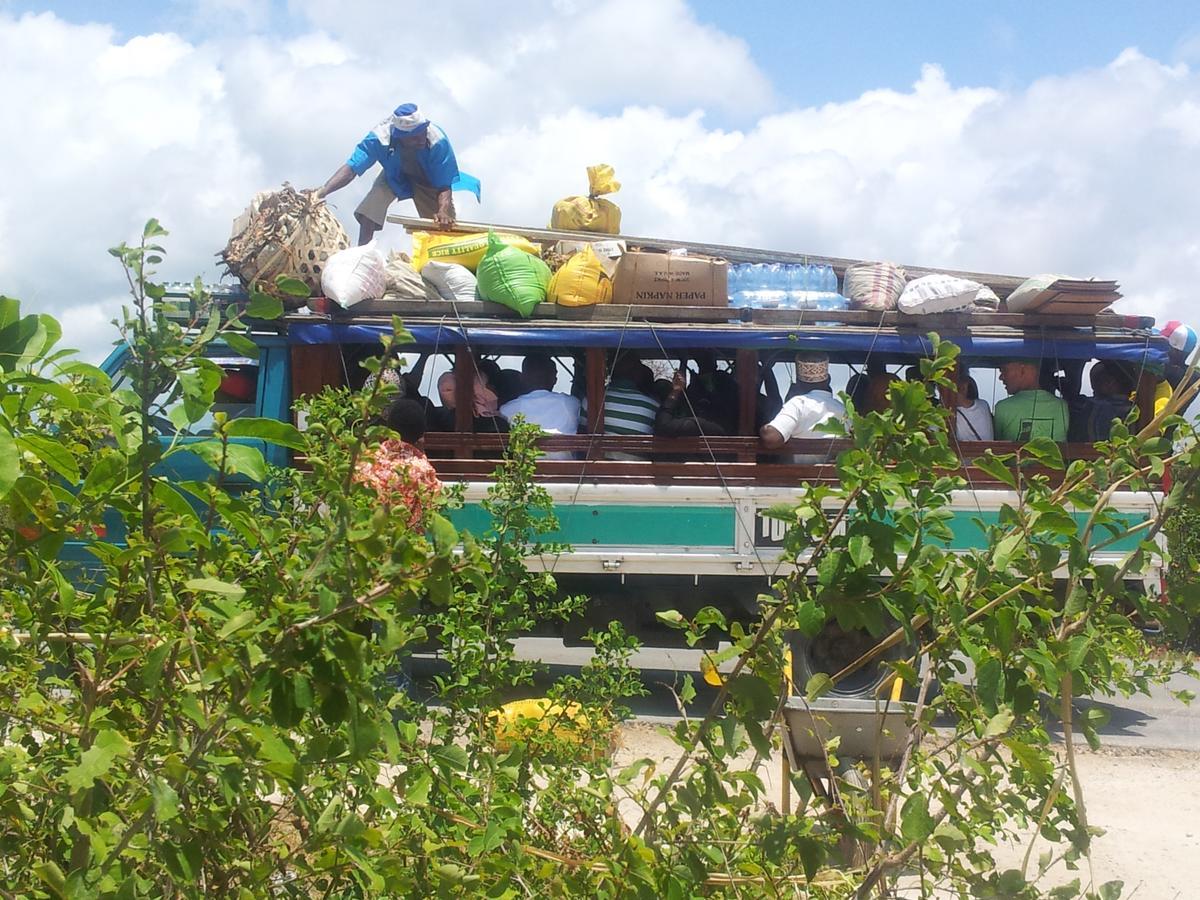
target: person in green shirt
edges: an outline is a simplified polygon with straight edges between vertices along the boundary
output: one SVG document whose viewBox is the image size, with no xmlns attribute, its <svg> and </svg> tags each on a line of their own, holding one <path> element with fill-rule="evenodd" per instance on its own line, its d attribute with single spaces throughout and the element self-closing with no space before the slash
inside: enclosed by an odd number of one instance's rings
<svg viewBox="0 0 1200 900">
<path fill-rule="evenodd" d="M 1035 437 L 1046 437 L 1058 442 L 1066 441 L 1068 432 L 1069 417 L 1067 403 L 1039 386 L 1040 371 L 1038 363 L 1032 360 L 1012 360 L 1000 365 L 999 376 L 1009 393 L 1009 397 L 997 403 L 994 414 L 995 439 L 1002 441 L 1027 441 Z"/>
</svg>

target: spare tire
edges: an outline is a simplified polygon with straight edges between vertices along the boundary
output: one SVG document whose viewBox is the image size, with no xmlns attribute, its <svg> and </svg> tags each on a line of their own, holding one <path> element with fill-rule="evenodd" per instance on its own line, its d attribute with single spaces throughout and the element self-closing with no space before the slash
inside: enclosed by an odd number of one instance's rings
<svg viewBox="0 0 1200 900">
<path fill-rule="evenodd" d="M 817 635 L 811 638 L 799 632 L 792 632 L 790 638 L 795 689 L 802 694 L 810 678 L 819 673 L 834 675 L 858 659 L 881 640 L 865 629 L 844 629 L 833 620 L 825 624 Z M 887 662 L 910 658 L 916 650 L 909 642 L 903 641 L 832 686 L 826 696 L 847 699 L 873 699 L 880 696 L 880 688 L 892 671 Z M 899 627 L 892 623 L 890 628 Z"/>
</svg>

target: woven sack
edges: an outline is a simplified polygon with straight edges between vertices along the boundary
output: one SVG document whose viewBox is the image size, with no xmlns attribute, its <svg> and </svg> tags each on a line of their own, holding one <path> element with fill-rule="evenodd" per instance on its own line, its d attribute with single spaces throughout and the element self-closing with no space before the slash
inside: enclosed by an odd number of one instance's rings
<svg viewBox="0 0 1200 900">
<path fill-rule="evenodd" d="M 877 311 L 894 310 L 905 285 L 905 273 L 903 269 L 891 263 L 854 264 L 846 269 L 843 281 L 843 294 L 848 297 L 853 308 Z"/>
<path fill-rule="evenodd" d="M 350 246 L 349 238 L 340 222 L 324 201 L 318 200 L 311 194 L 299 192 L 286 183 L 276 192 L 260 192 L 245 211 L 235 220 L 230 241 L 219 255 L 226 268 L 248 288 L 255 286 L 268 293 L 275 293 L 275 280 L 280 275 L 297 278 L 306 283 L 315 296 L 321 293 L 321 276 L 326 263 L 331 255 Z M 293 308 L 304 305 L 305 299 L 285 296 L 280 297 L 286 306 Z"/>
<path fill-rule="evenodd" d="M 399 251 L 393 251 L 389 254 L 386 270 L 386 288 L 384 299 L 405 300 L 435 300 L 440 299 L 437 293 L 413 267 L 407 254 Z"/>
</svg>

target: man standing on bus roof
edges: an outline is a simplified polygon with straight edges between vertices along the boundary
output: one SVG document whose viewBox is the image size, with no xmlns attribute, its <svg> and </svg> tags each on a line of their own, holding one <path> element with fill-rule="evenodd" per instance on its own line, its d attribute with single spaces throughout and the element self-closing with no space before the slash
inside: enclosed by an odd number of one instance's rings
<svg viewBox="0 0 1200 900">
<path fill-rule="evenodd" d="M 1000 366 L 999 376 L 1011 396 L 997 403 L 994 414 L 994 431 L 996 440 L 1024 442 L 1036 437 L 1045 437 L 1057 442 L 1067 441 L 1069 415 L 1066 401 L 1042 388 L 1040 382 L 1040 364 L 1035 360 L 1017 359 L 1007 361 Z"/>
<path fill-rule="evenodd" d="M 315 194 L 319 200 L 346 186 L 377 163 L 382 167 L 370 190 L 355 210 L 355 217 L 360 224 L 359 245 L 367 243 L 384 225 L 388 209 L 393 201 L 412 198 L 421 217 L 433 219 L 435 227 L 449 229 L 456 222 L 452 194 L 453 190 L 467 190 L 480 197 L 480 181 L 459 171 L 454 151 L 444 132 L 428 120 L 414 103 L 406 103 L 399 106 L 360 141 L 348 159 Z"/>
</svg>

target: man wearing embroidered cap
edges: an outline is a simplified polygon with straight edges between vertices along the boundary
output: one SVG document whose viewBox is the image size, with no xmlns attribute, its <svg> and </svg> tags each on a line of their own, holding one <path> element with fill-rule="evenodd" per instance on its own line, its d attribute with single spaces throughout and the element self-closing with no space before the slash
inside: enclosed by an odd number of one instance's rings
<svg viewBox="0 0 1200 900">
<path fill-rule="evenodd" d="M 821 354 L 801 354 L 796 361 L 796 382 L 780 412 L 760 430 L 760 438 L 767 449 L 778 449 L 792 438 L 815 438 L 828 437 L 825 433 L 817 430 L 817 426 L 833 420 L 846 421 L 845 407 L 831 392 L 828 357 Z M 813 464 L 827 461 L 826 454 L 798 454 L 792 461 L 803 464 Z"/>
<path fill-rule="evenodd" d="M 432 219 L 438 228 L 448 228 L 454 224 L 455 216 L 452 194 L 453 190 L 467 190 L 480 197 L 480 182 L 475 178 L 459 171 L 454 152 L 444 132 L 428 120 L 415 104 L 405 102 L 361 140 L 348 159 L 315 194 L 319 200 L 344 187 L 378 162 L 382 169 L 369 191 L 355 211 L 355 217 L 360 223 L 359 245 L 366 244 L 385 222 L 387 211 L 393 201 L 412 198 L 421 217 Z"/>
</svg>

